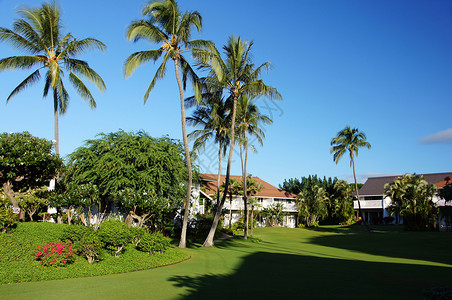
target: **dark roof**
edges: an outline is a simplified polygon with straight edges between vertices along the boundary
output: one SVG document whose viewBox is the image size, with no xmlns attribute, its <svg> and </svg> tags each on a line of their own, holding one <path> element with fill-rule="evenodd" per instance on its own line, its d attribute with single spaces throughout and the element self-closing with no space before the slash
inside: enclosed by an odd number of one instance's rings
<svg viewBox="0 0 452 300">
<path fill-rule="evenodd" d="M 391 183 L 398 177 L 403 175 L 395 175 L 397 176 L 373 177 L 368 178 L 364 185 L 359 190 L 359 196 L 372 195 L 384 195 L 384 185 L 387 183 Z M 424 179 L 431 184 L 441 183 L 447 176 L 452 178 L 452 172 L 447 173 L 420 174 L 417 175 L 423 175 Z"/>
<path fill-rule="evenodd" d="M 253 176 L 251 178 L 255 180 L 263 185 L 263 189 L 253 196 L 261 197 L 284 198 L 296 198 L 296 195 L 283 190 L 279 189 L 268 183 L 258 177 Z M 211 195 L 215 194 L 217 187 L 217 174 L 200 174 L 200 176 L 202 181 L 201 186 L 205 188 L 206 194 Z M 240 176 L 231 175 L 230 177 L 240 181 L 242 177 Z M 225 175 L 221 175 L 220 180 L 222 184 L 225 180 Z"/>
</svg>

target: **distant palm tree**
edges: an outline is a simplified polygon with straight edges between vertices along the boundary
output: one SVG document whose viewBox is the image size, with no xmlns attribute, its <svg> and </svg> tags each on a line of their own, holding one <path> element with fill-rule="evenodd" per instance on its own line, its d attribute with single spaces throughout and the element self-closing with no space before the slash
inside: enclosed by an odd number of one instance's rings
<svg viewBox="0 0 452 300">
<path fill-rule="evenodd" d="M 218 164 L 217 187 L 217 207 L 220 201 L 220 181 L 222 165 L 222 159 L 226 153 L 229 140 L 230 120 L 229 114 L 230 108 L 225 101 L 221 98 L 222 93 L 221 92 L 209 92 L 203 93 L 201 101 L 196 108 L 192 116 L 187 118 L 188 125 L 201 128 L 195 130 L 188 135 L 189 140 L 194 140 L 193 151 L 200 151 L 204 149 L 207 142 L 212 139 L 218 144 Z M 186 98 L 186 105 L 191 106 L 195 101 L 194 97 Z"/>
<path fill-rule="evenodd" d="M 136 42 L 143 39 L 155 43 L 162 43 L 160 48 L 153 50 L 140 51 L 132 54 L 125 60 L 124 71 L 126 77 L 130 76 L 139 66 L 151 61 L 157 61 L 163 54 L 163 60 L 156 72 L 144 96 L 145 104 L 152 89 L 154 88 L 156 81 L 164 77 L 168 60 L 173 60 L 175 69 L 175 73 L 180 95 L 181 115 L 183 142 L 185 150 L 185 155 L 188 171 L 187 193 L 185 203 L 185 210 L 179 248 L 186 248 L 186 235 L 188 215 L 190 205 L 192 181 L 192 167 L 186 129 L 186 121 L 184 103 L 184 90 L 188 79 L 193 83 L 197 96 L 199 93 L 197 86 L 198 78 L 183 54 L 190 51 L 195 45 L 204 45 L 208 42 L 197 40 L 190 41 L 191 31 L 193 26 L 200 32 L 202 25 L 202 18 L 198 11 L 181 13 L 177 4 L 174 0 L 163 0 L 159 1 L 152 1 L 143 8 L 142 12 L 143 16 L 148 16 L 149 20 L 141 20 L 132 22 L 127 31 L 127 38 Z M 179 68 L 181 69 L 183 77 L 183 84 L 181 80 Z"/>
<path fill-rule="evenodd" d="M 240 152 L 242 168 L 243 194 L 245 221 L 244 239 L 247 239 L 248 233 L 248 225 L 249 221 L 248 212 L 248 194 L 247 192 L 248 186 L 246 178 L 248 178 L 247 170 L 248 152 L 249 148 L 248 139 L 248 135 L 255 137 L 258 143 L 262 146 L 265 135 L 264 131 L 260 127 L 264 124 L 268 125 L 272 124 L 272 120 L 266 115 L 261 115 L 257 106 L 246 95 L 242 95 L 238 100 L 237 111 L 237 132 L 238 142 L 240 146 Z"/>
<path fill-rule="evenodd" d="M 371 148 L 370 144 L 367 140 L 366 135 L 362 132 L 361 132 L 356 128 L 351 129 L 348 125 L 343 130 L 339 131 L 336 137 L 331 140 L 331 146 L 330 153 L 333 154 L 333 161 L 337 164 L 346 152 L 348 151 L 350 156 L 350 165 L 353 169 L 353 173 L 355 185 L 355 190 L 358 204 L 359 214 L 364 224 L 365 224 L 361 208 L 359 197 L 358 186 L 356 178 L 355 165 L 354 158 L 354 154 L 358 155 L 358 149 L 364 147 Z"/>
<path fill-rule="evenodd" d="M 273 99 L 279 100 L 281 96 L 276 89 L 264 84 L 260 77 L 261 72 L 263 68 L 269 69 L 270 63 L 266 62 L 256 68 L 252 62 L 250 54 L 253 43 L 247 43 L 240 38 L 230 37 L 227 44 L 223 48 L 227 60 L 223 60 L 218 50 L 214 45 L 210 45 L 205 49 L 198 49 L 193 52 L 194 58 L 198 60 L 200 69 L 208 71 L 209 73 L 205 80 L 206 85 L 212 90 L 221 90 L 227 93 L 233 104 L 231 115 L 231 124 L 229 154 L 226 174 L 225 191 L 215 216 L 212 226 L 206 239 L 203 245 L 207 247 L 213 246 L 213 239 L 225 200 L 228 193 L 229 180 L 235 140 L 235 128 L 237 101 L 242 94 L 251 97 L 267 96 Z"/>
<path fill-rule="evenodd" d="M 96 103 L 91 93 L 80 78 L 80 75 L 94 83 L 100 91 L 105 91 L 105 85 L 102 79 L 94 70 L 90 68 L 87 62 L 73 58 L 89 49 L 96 48 L 102 51 L 107 47 L 101 42 L 92 38 L 78 40 L 69 33 L 63 36 L 59 10 L 56 3 L 49 4 L 47 3 L 38 8 L 21 9 L 17 12 L 24 18 L 14 21 L 12 30 L 5 28 L 0 28 L 0 41 L 8 42 L 19 50 L 30 52 L 30 56 L 12 56 L 0 60 L 0 71 L 21 69 L 26 70 L 34 68 L 38 68 L 17 86 L 7 98 L 7 104 L 12 97 L 38 81 L 41 77 L 40 70 L 46 69 L 44 92 L 42 96 L 46 97 L 50 90 L 53 94 L 55 133 L 55 153 L 59 154 L 58 114 L 62 115 L 66 112 L 69 102 L 69 95 L 63 83 L 64 71 L 69 72 L 68 79 L 78 94 L 89 104 L 90 108 L 96 108 Z"/>
</svg>

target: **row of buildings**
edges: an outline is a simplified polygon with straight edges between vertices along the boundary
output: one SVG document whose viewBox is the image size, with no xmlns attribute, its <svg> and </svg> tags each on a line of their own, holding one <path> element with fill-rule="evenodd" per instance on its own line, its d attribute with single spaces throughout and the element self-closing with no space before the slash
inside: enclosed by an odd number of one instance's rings
<svg viewBox="0 0 452 300">
<path fill-rule="evenodd" d="M 387 208 L 391 205 L 391 199 L 384 195 L 385 190 L 384 188 L 385 184 L 393 182 L 399 175 L 395 176 L 373 177 L 368 178 L 359 191 L 359 198 L 364 220 L 368 223 L 373 224 L 377 224 L 389 219 L 390 215 Z M 263 186 L 263 189 L 255 195 L 259 208 L 262 209 L 268 208 L 275 203 L 281 203 L 285 214 L 283 221 L 283 226 L 288 227 L 296 227 L 296 222 L 298 213 L 298 209 L 296 201 L 296 195 L 277 188 L 266 182 L 258 177 L 251 177 Z M 194 213 L 205 213 L 207 203 L 215 202 L 215 194 L 217 190 L 217 174 L 201 174 L 201 183 L 195 190 L 194 195 L 196 202 L 194 209 Z M 226 201 L 224 208 L 232 213 L 225 215 L 225 223 L 238 221 L 244 208 L 242 196 L 238 195 L 234 195 L 231 201 Z M 427 182 L 441 188 L 445 186 L 445 178 L 448 177 L 452 178 L 452 173 L 421 174 Z M 445 230 L 451 230 L 452 223 L 451 216 L 442 216 L 439 220 L 440 229 Z M 448 203 L 436 196 L 432 200 L 438 206 L 452 206 L 452 203 Z M 403 224 L 403 219 L 397 215 L 393 215 L 392 224 Z M 265 220 L 261 219 L 257 225 L 262 226 L 268 225 Z M 240 181 L 241 176 L 232 176 L 230 177 Z M 358 204 L 355 199 L 353 208 L 358 209 Z M 225 182 L 225 176 L 221 176 L 220 182 Z"/>
</svg>

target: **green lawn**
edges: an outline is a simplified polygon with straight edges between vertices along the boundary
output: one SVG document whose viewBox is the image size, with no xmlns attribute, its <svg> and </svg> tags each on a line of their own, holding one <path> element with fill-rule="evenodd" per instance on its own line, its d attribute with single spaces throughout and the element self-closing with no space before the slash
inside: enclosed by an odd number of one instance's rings
<svg viewBox="0 0 452 300">
<path fill-rule="evenodd" d="M 262 239 L 262 243 L 252 243 L 239 240 L 226 240 L 209 249 L 194 246 L 185 250 L 192 258 L 186 262 L 162 268 L 106 276 L 4 285 L 0 286 L 0 299 L 136 299 L 140 298 L 151 299 L 311 299 L 319 298 L 332 299 L 423 299 L 422 291 L 429 287 L 452 286 L 452 234 L 437 232 L 416 233 L 378 228 L 369 234 L 361 227 L 339 227 L 330 226 L 315 230 L 276 228 L 263 228 L 255 231 L 256 235 Z"/>
</svg>

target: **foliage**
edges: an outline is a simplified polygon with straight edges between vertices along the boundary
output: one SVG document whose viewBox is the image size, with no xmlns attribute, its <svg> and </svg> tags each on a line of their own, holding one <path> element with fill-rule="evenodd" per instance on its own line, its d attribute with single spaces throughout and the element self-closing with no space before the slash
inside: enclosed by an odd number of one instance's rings
<svg viewBox="0 0 452 300">
<path fill-rule="evenodd" d="M 299 210 L 299 216 L 302 217 L 303 223 L 308 227 L 318 225 L 319 219 L 327 215 L 327 201 L 328 197 L 325 189 L 317 185 L 311 187 L 300 192 L 297 197 L 297 201 Z"/>
<path fill-rule="evenodd" d="M 30 219 L 30 221 L 34 221 L 33 217 L 36 212 L 40 212 L 41 208 L 47 208 L 48 204 L 47 186 L 42 186 L 44 187 L 37 188 L 30 191 L 17 197 L 18 202 L 20 207 L 25 211 L 26 211 Z"/>
<path fill-rule="evenodd" d="M 8 97 L 7 101 L 26 88 L 39 81 L 41 68 L 46 70 L 43 96 L 46 97 L 50 90 L 53 94 L 55 121 L 55 128 L 58 133 L 58 112 L 64 115 L 69 103 L 69 95 L 63 83 L 65 71 L 69 73 L 67 77 L 74 89 L 93 109 L 97 105 L 91 93 L 82 81 L 81 76 L 95 84 L 99 90 L 104 91 L 105 85 L 101 77 L 93 70 L 89 66 L 87 62 L 74 58 L 87 50 L 96 48 L 103 51 L 106 47 L 103 43 L 93 38 L 77 39 L 70 34 L 62 34 L 63 27 L 58 6 L 53 2 L 44 4 L 40 7 L 22 9 L 17 12 L 22 18 L 15 21 L 12 30 L 5 28 L 0 28 L 0 40 L 10 44 L 18 50 L 29 52 L 30 56 L 14 56 L 0 59 L 0 71 L 21 69 L 25 70 L 35 68 L 37 69 L 17 86 Z M 56 153 L 58 154 L 58 136 L 56 132 Z"/>
<path fill-rule="evenodd" d="M 446 201 L 446 202 L 451 201 L 452 201 L 452 181 L 449 176 L 444 179 L 445 181 L 445 186 L 438 191 L 438 195 Z"/>
<path fill-rule="evenodd" d="M 106 246 L 108 250 L 110 250 L 115 257 L 119 257 L 127 244 L 131 242 L 132 238 L 131 234 L 128 228 L 125 223 L 118 220 L 107 220 L 102 223 L 98 231 L 99 236 L 101 240 Z"/>
<path fill-rule="evenodd" d="M 422 175 L 410 174 L 406 174 L 401 177 L 399 177 L 391 183 L 385 185 L 385 195 L 391 198 L 392 202 L 391 206 L 389 208 L 391 214 L 398 213 L 404 218 L 404 224 L 407 230 L 427 230 L 435 223 L 436 208 L 432 200 L 436 190 L 435 186 L 427 182 Z"/>
<path fill-rule="evenodd" d="M 66 278 L 87 277 L 93 276 L 128 272 L 161 266 L 177 262 L 189 258 L 188 254 L 173 248 L 168 249 L 164 254 L 149 255 L 136 249 L 133 245 L 129 244 L 128 249 L 118 258 L 108 254 L 101 250 L 97 263 L 90 263 L 85 259 L 78 259 L 68 268 L 43 268 L 40 263 L 36 260 L 35 255 L 36 251 L 35 247 L 39 245 L 44 245 L 61 239 L 65 228 L 74 226 L 75 225 L 60 224 L 45 222 L 26 222 L 18 224 L 16 229 L 9 234 L 0 234 L 0 284 L 17 282 L 51 280 Z M 76 244 L 72 246 L 76 249 Z M 83 255 L 79 251 L 78 255 Z"/>
<path fill-rule="evenodd" d="M 10 201 L 0 193 L 0 233 L 4 233 L 7 232 L 16 227 L 17 223 L 17 215 L 13 213 L 13 210 L 12 210 Z"/>
<path fill-rule="evenodd" d="M 86 257 L 88 263 L 92 263 L 97 260 L 104 246 L 104 244 L 101 239 L 99 235 L 96 231 L 88 231 L 78 240 L 75 242 L 74 246 L 78 251 L 78 252 Z"/>
<path fill-rule="evenodd" d="M 73 226 L 68 226 L 64 227 L 63 232 L 61 236 L 62 240 L 68 241 L 72 243 L 74 243 L 81 240 L 84 235 L 90 234 L 94 232 L 94 229 L 91 227 L 82 226 L 78 225 L 71 225 Z"/>
<path fill-rule="evenodd" d="M 132 238 L 131 239 L 131 243 L 135 245 L 136 246 L 139 244 L 144 235 L 148 233 L 148 232 L 145 228 L 137 227 L 130 227 L 130 233 Z"/>
<path fill-rule="evenodd" d="M 190 220 L 189 227 L 187 234 L 188 238 L 194 239 L 196 240 L 205 238 L 207 234 L 208 234 L 212 224 L 214 216 L 211 214 L 197 214 Z M 218 228 L 223 228 L 223 224 L 221 219 L 218 224 Z"/>
<path fill-rule="evenodd" d="M 10 200 L 13 206 L 17 208 L 19 207 L 16 194 L 38 187 L 42 186 L 57 174 L 58 169 L 62 166 L 62 161 L 58 156 L 52 155 L 53 142 L 33 136 L 27 132 L 21 133 L 2 133 L 0 136 L 0 183 L 3 187 L 3 191 Z"/>
<path fill-rule="evenodd" d="M 70 243 L 64 244 L 66 243 L 50 243 L 45 245 L 36 247 L 37 252 L 36 253 L 36 258 L 42 266 L 47 266 L 45 267 L 51 266 L 56 268 L 59 267 L 64 267 L 74 262 L 76 258 L 76 254 L 77 250 L 72 248 L 72 246 Z"/>
<path fill-rule="evenodd" d="M 278 202 L 270 204 L 266 209 L 265 207 L 262 211 L 263 216 L 267 219 L 272 227 L 279 226 L 282 224 L 284 216 L 286 215 L 286 212 L 284 212 L 284 205 L 279 202 Z"/>
<path fill-rule="evenodd" d="M 139 244 L 137 246 L 138 250 L 145 252 L 149 254 L 153 254 L 157 252 L 160 253 L 164 253 L 170 246 L 170 240 L 168 237 L 164 237 L 163 234 L 159 233 L 148 233 L 143 235 L 141 240 Z"/>
</svg>

